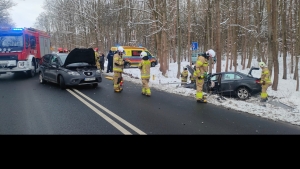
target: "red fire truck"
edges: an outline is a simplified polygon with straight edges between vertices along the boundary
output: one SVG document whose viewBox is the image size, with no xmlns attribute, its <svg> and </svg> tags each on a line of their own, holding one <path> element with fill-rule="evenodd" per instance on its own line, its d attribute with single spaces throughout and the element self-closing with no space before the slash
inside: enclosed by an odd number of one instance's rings
<svg viewBox="0 0 300 169">
<path fill-rule="evenodd" d="M 38 72 L 39 66 L 39 62 L 42 56 L 46 54 L 51 54 L 50 45 L 50 35 L 43 31 L 32 28 L 6 28 L 0 27 L 0 75 L 9 72 L 15 73 L 18 72 L 26 72 L 29 77 L 33 77 Z"/>
</svg>

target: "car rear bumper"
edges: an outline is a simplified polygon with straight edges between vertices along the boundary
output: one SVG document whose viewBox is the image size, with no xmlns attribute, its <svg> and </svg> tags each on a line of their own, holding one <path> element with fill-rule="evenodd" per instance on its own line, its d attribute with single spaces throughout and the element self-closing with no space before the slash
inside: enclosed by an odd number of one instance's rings
<svg viewBox="0 0 300 169">
<path fill-rule="evenodd" d="M 257 87 L 259 88 L 252 88 L 252 92 L 250 93 L 255 94 L 262 92 L 261 91 L 261 87 Z"/>
</svg>

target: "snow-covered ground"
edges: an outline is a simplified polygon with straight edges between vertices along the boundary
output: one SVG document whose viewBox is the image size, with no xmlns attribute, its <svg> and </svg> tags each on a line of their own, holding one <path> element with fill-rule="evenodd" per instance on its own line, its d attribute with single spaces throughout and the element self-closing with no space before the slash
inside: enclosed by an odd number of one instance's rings
<svg viewBox="0 0 300 169">
<path fill-rule="evenodd" d="M 207 100 L 208 100 L 208 104 L 212 104 L 252 114 L 265 118 L 271 119 L 275 121 L 281 121 L 288 122 L 295 125 L 300 125 L 300 91 L 296 92 L 296 80 L 293 80 L 293 74 L 288 74 L 287 80 L 283 80 L 282 77 L 283 72 L 282 67 L 282 57 L 280 57 L 279 60 L 280 69 L 278 91 L 273 91 L 270 86 L 267 91 L 268 95 L 272 98 L 274 98 L 273 101 L 269 101 L 263 106 L 261 105 L 259 95 L 251 97 L 248 101 L 241 101 L 234 98 L 226 98 L 226 100 L 221 103 L 217 100 L 215 95 L 210 95 Z M 195 98 L 196 90 L 188 88 L 184 88 L 179 85 L 180 79 L 176 78 L 178 66 L 177 63 L 170 63 L 169 70 L 167 73 L 167 77 L 163 76 L 159 69 L 159 65 L 156 65 L 156 67 L 151 68 L 151 72 L 150 87 L 167 92 L 193 97 Z M 127 69 L 124 69 L 124 82 L 129 81 L 141 85 L 141 80 L 136 78 L 140 78 L 140 70 L 137 68 L 131 68 Z M 252 75 L 255 77 L 260 77 L 261 73 L 261 70 L 255 70 L 257 71 L 252 71 Z M 248 74 L 249 69 L 242 70 L 242 66 L 238 66 L 237 71 Z M 189 65 L 189 62 L 181 62 L 181 73 L 184 66 Z M 258 62 L 255 60 L 252 61 L 252 66 L 258 67 Z M 225 61 L 222 61 L 222 71 L 225 71 Z M 280 103 L 278 107 L 276 104 L 271 104 L 271 102 Z M 215 67 L 212 72 L 215 73 Z M 107 75 L 112 75 L 112 73 L 106 74 Z M 106 67 L 107 62 L 105 62 Z"/>
</svg>

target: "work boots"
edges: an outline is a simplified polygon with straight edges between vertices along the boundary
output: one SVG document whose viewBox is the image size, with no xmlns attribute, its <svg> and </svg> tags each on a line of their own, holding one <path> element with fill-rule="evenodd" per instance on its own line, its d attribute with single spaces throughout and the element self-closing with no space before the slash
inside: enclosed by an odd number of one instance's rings
<svg viewBox="0 0 300 169">
<path fill-rule="evenodd" d="M 113 91 L 117 92 L 115 93 L 119 93 L 124 89 L 120 88 Z"/>
<path fill-rule="evenodd" d="M 266 102 L 267 100 L 267 98 L 261 98 L 260 102 Z"/>
<path fill-rule="evenodd" d="M 207 100 L 205 99 L 200 99 L 196 101 L 199 103 L 207 103 Z"/>
</svg>

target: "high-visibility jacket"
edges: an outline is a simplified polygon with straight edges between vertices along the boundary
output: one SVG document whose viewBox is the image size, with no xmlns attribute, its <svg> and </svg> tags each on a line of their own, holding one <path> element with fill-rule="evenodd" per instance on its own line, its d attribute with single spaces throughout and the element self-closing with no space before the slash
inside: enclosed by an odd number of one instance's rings
<svg viewBox="0 0 300 169">
<path fill-rule="evenodd" d="M 203 56 L 199 56 L 198 59 L 195 64 L 196 68 L 196 70 L 194 72 L 194 77 L 197 78 L 201 78 L 203 79 L 207 73 L 208 69 L 208 63 L 207 58 L 206 60 Z"/>
<path fill-rule="evenodd" d="M 150 73 L 151 63 L 148 59 L 146 60 L 143 59 L 139 64 L 138 67 L 141 71 L 141 79 L 150 79 Z"/>
<path fill-rule="evenodd" d="M 122 73 L 123 71 L 124 65 L 124 61 L 121 56 L 117 53 L 116 53 L 113 58 L 113 72 L 117 72 Z"/>
<path fill-rule="evenodd" d="M 186 70 L 184 70 L 181 74 L 181 79 L 183 82 L 187 82 L 188 75 L 188 71 Z"/>
<path fill-rule="evenodd" d="M 100 65 L 99 60 L 100 60 L 99 53 L 95 51 L 95 58 L 97 69 L 100 69 Z"/>
<path fill-rule="evenodd" d="M 268 68 L 266 67 L 264 67 L 261 74 L 261 82 L 262 84 L 264 80 L 265 82 L 266 83 L 271 83 L 270 73 Z"/>
</svg>

